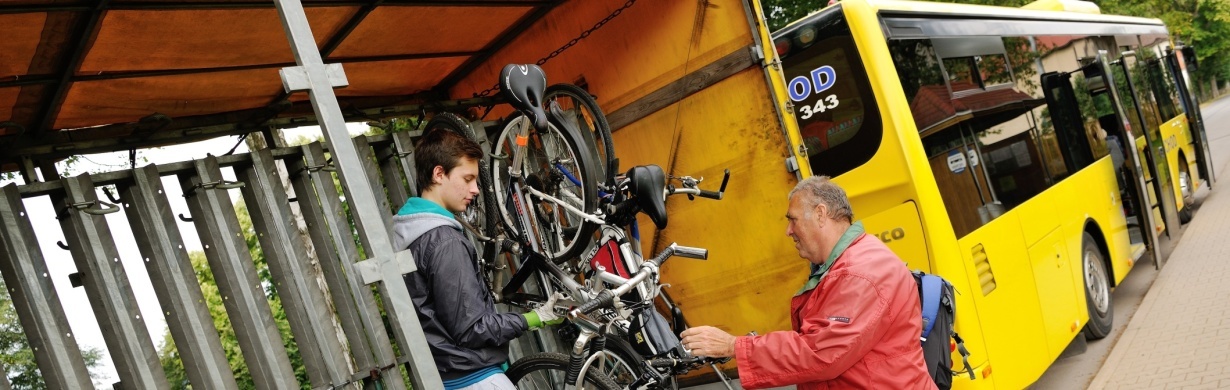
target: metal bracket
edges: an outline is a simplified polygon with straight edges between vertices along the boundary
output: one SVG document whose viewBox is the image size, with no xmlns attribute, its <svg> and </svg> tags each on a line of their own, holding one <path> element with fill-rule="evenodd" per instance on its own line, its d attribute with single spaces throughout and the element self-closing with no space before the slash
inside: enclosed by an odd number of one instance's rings
<svg viewBox="0 0 1230 390">
<path fill-rule="evenodd" d="M 310 67 L 322 66 L 309 64 L 310 65 L 287 67 L 283 68 L 279 71 L 285 92 L 289 93 L 309 90 L 311 85 L 310 80 Z M 348 86 L 348 81 L 340 63 L 323 65 L 325 74 L 330 85 L 335 88 L 339 88 Z"/>
<path fill-rule="evenodd" d="M 375 259 L 368 259 L 351 265 L 358 273 L 363 284 L 368 285 L 382 281 L 384 277 L 381 272 L 381 268 Z M 398 266 L 401 275 L 413 272 L 417 269 L 413 261 L 413 257 L 409 250 L 404 250 L 395 253 L 395 262 Z"/>
<path fill-rule="evenodd" d="M 798 172 L 799 170 L 799 164 L 797 159 L 795 156 L 791 156 L 785 159 L 785 163 L 787 171 L 791 173 Z"/>
<path fill-rule="evenodd" d="M 199 183 L 194 185 L 182 195 L 186 198 L 193 196 L 197 189 L 222 189 L 226 190 L 245 187 L 245 183 L 238 181 L 219 180 L 214 182 Z"/>
<path fill-rule="evenodd" d="M 119 211 L 119 207 L 111 203 L 99 200 L 94 200 L 90 201 L 67 204 L 56 217 L 58 221 L 68 217 L 70 209 L 78 210 L 91 215 L 101 215 L 110 214 Z"/>
</svg>

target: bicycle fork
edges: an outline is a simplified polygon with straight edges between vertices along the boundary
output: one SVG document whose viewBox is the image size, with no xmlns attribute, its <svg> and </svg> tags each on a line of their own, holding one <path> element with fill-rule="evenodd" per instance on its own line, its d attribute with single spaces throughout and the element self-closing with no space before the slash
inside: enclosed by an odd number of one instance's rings
<svg viewBox="0 0 1230 390">
<path fill-rule="evenodd" d="M 581 331 L 571 350 L 568 370 L 565 380 L 565 389 L 582 389 L 587 372 L 596 362 L 600 368 L 605 364 L 605 351 L 606 334 L 610 325 L 604 324 L 595 326 L 595 322 L 585 319 L 573 322 L 581 329 Z M 588 353 L 591 349 L 594 353 Z"/>
</svg>

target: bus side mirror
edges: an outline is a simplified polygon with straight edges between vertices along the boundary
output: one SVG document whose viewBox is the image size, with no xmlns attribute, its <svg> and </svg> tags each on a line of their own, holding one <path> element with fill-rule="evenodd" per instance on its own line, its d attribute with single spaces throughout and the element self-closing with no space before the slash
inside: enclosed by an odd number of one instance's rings
<svg viewBox="0 0 1230 390">
<path fill-rule="evenodd" d="M 1197 57 L 1194 48 L 1189 46 L 1186 46 L 1181 49 L 1182 55 L 1187 67 L 1189 72 L 1193 72 L 1196 71 L 1197 65 Z"/>
</svg>

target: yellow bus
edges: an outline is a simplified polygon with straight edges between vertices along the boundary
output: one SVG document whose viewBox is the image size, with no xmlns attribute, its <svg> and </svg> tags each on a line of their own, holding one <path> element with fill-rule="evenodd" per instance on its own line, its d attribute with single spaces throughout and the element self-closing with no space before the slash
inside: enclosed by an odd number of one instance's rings
<svg viewBox="0 0 1230 390">
<path fill-rule="evenodd" d="M 1097 14 L 1093 3 L 1075 2 L 1029 5 L 1025 9 L 922 2 L 847 0 L 801 19 L 772 35 L 783 75 L 776 98 L 786 106 L 787 132 L 800 176 L 830 175 L 849 192 L 857 217 L 912 267 L 944 276 L 956 285 L 959 309 L 956 326 L 970 351 L 973 374 L 956 375 L 954 388 L 1023 388 L 1036 381 L 1081 331 L 1091 339 L 1106 337 L 1112 326 L 1111 289 L 1148 253 L 1156 258 L 1158 237 L 1176 232 L 1181 214 L 1191 213 L 1184 201 L 1206 176 L 1207 154 L 1199 143 L 1202 129 L 1187 119 L 1198 110 L 1176 80 L 1184 80 L 1165 26 L 1159 20 Z M 1083 12 L 1053 10 L 1066 4 Z"/>
</svg>

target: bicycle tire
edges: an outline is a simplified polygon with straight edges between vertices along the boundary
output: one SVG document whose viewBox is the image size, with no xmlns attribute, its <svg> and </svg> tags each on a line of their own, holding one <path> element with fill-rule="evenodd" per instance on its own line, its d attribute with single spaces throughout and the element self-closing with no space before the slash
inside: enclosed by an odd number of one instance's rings
<svg viewBox="0 0 1230 390">
<path fill-rule="evenodd" d="M 569 366 L 569 356 L 561 353 L 549 352 L 544 352 L 525 356 L 513 363 L 505 373 L 518 389 L 565 389 L 563 382 Z M 613 390 L 618 390 L 621 388 L 609 378 L 599 372 L 587 371 L 585 376 L 584 389 Z M 541 382 L 544 377 L 546 382 Z M 554 374 L 549 372 L 558 371 Z"/>
<path fill-rule="evenodd" d="M 496 211 L 506 231 L 521 236 L 515 209 L 509 200 L 510 173 L 509 166 L 513 163 L 512 146 L 515 138 L 522 126 L 529 126 L 530 140 L 522 166 L 524 178 L 534 177 L 539 184 L 540 191 L 564 201 L 586 213 L 593 214 L 598 209 L 597 188 L 597 175 L 592 153 L 588 153 L 583 136 L 550 124 L 546 132 L 541 132 L 532 126 L 523 114 L 515 112 L 506 122 L 493 145 L 491 162 L 492 182 Z M 534 201 L 533 208 L 539 219 L 530 223 L 540 238 L 546 236 L 555 248 L 543 248 L 542 254 L 557 264 L 579 255 L 587 246 L 597 225 L 571 213 L 549 201 Z M 557 169 L 555 163 L 564 166 L 564 170 Z M 544 225 L 552 227 L 549 232 Z"/>
<path fill-rule="evenodd" d="M 464 219 L 487 237 L 494 237 L 496 233 L 497 223 L 491 220 L 496 213 L 490 168 L 490 159 L 485 152 L 478 164 L 479 173 L 478 178 L 479 196 L 467 207 L 467 211 L 458 215 L 459 219 Z M 437 113 L 424 127 L 424 134 L 439 129 L 447 130 L 464 137 L 481 146 L 484 140 L 479 138 L 468 121 L 458 115 L 447 112 Z M 476 249 L 480 250 L 479 256 L 486 261 L 494 261 L 498 250 L 493 243 L 485 243 L 473 238 Z M 490 281 L 490 275 L 484 274 Z"/>
<path fill-rule="evenodd" d="M 544 94 L 544 102 L 556 101 L 566 113 L 574 115 L 579 129 L 591 135 L 597 158 L 600 183 L 604 185 L 613 184 L 614 178 L 618 173 L 613 171 L 611 166 L 616 158 L 610 125 L 604 113 L 592 95 L 584 89 L 576 85 L 567 83 L 560 83 L 546 87 Z"/>
<path fill-rule="evenodd" d="M 615 384 L 621 388 L 627 388 L 631 385 L 645 373 L 642 372 L 643 366 L 644 358 L 636 352 L 630 343 L 616 335 L 607 334 L 604 351 L 618 360 L 614 364 L 614 369 L 603 369 L 602 373 L 612 380 Z M 623 367 L 617 367 L 622 363 Z M 571 345 L 571 343 L 567 343 L 564 345 Z"/>
</svg>

